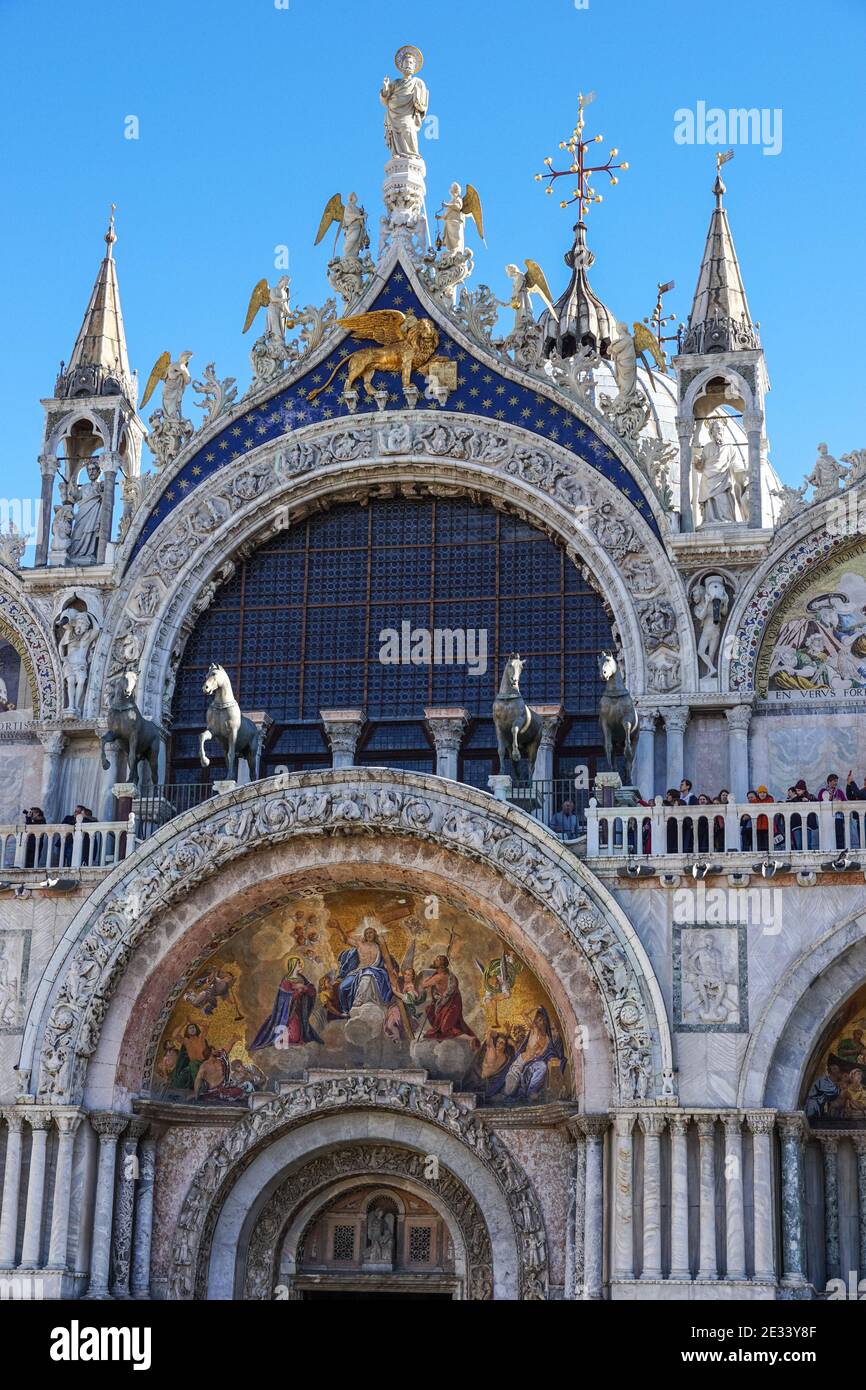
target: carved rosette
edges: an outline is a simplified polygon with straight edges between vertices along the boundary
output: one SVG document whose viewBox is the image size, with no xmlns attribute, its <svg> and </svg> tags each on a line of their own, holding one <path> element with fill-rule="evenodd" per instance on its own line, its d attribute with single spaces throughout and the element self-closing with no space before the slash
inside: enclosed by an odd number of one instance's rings
<svg viewBox="0 0 866 1390">
<path fill-rule="evenodd" d="M 343 1076 L 308 1083 L 254 1111 L 238 1122 L 212 1150 L 190 1185 L 178 1218 L 169 1274 L 169 1297 L 181 1300 L 204 1297 L 211 1241 L 222 1202 L 255 1153 L 291 1126 L 333 1110 L 384 1109 L 419 1118 L 454 1136 L 473 1153 L 495 1180 L 508 1203 L 519 1255 L 519 1293 L 522 1300 L 545 1301 L 548 1289 L 548 1258 L 544 1221 L 529 1178 L 495 1134 L 453 1097 L 400 1078 L 348 1073 Z"/>
<path fill-rule="evenodd" d="M 42 1035 L 37 1094 L 55 1104 L 75 1104 L 82 1093 L 87 1061 L 96 1048 L 109 1001 L 136 947 L 148 936 L 167 907 L 236 858 L 259 847 L 319 830 L 332 834 L 381 832 L 429 840 L 483 864 L 528 891 L 556 917 L 564 933 L 581 951 L 601 993 L 608 1030 L 614 1042 L 619 1089 L 624 1099 L 645 1099 L 653 1076 L 650 1039 L 659 1040 L 662 1021 L 655 1003 L 649 1011 L 641 987 L 652 990 L 649 965 L 636 966 L 635 947 L 616 926 L 610 909 L 602 906 L 585 870 L 529 817 L 511 807 L 500 808 L 485 794 L 418 775 L 357 768 L 299 775 L 297 785 L 285 789 L 282 777 L 259 782 L 229 799 L 215 798 L 171 823 L 175 833 L 151 848 L 147 843 L 113 872 L 98 903 L 81 908 L 79 942 L 66 957 Z"/>
</svg>

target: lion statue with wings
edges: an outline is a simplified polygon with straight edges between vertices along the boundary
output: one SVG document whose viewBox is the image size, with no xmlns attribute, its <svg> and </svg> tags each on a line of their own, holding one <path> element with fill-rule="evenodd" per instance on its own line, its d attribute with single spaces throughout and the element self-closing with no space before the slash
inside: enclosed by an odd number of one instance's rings
<svg viewBox="0 0 866 1390">
<path fill-rule="evenodd" d="M 438 330 L 432 320 L 396 310 L 382 309 L 339 318 L 338 323 L 349 330 L 355 341 L 373 340 L 382 345 L 377 347 L 367 346 L 348 354 L 339 361 L 323 385 L 308 394 L 311 402 L 328 387 L 342 367 L 349 363 L 343 392 L 351 391 L 355 382 L 361 377 L 368 395 L 375 396 L 373 380 L 376 371 L 400 373 L 404 391 L 409 388 L 413 371 L 428 375 L 437 361 L 435 356 L 439 341 Z"/>
</svg>

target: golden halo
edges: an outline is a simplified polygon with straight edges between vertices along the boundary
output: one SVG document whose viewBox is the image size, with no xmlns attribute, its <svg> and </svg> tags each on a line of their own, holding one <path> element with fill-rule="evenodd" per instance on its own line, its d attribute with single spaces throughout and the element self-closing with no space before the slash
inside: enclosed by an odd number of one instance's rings
<svg viewBox="0 0 866 1390">
<path fill-rule="evenodd" d="M 416 69 L 416 73 L 420 71 L 423 66 L 423 55 L 417 47 L 410 45 L 403 45 L 397 51 L 394 56 L 395 67 L 401 71 L 400 60 L 404 54 L 410 53 L 415 56 L 417 64 Z"/>
</svg>

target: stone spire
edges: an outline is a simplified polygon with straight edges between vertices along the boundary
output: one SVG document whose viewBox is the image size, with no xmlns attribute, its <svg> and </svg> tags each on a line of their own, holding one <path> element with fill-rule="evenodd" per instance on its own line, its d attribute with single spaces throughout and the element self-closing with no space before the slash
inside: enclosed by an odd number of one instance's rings
<svg viewBox="0 0 866 1390">
<path fill-rule="evenodd" d="M 565 263 L 572 269 L 570 284 L 555 305 L 556 318 L 546 309 L 539 320 L 544 330 L 543 350 L 546 357 L 554 350 L 564 359 L 573 356 L 581 346 L 590 345 L 601 351 L 616 337 L 614 316 L 594 293 L 588 281 L 587 272 L 594 262 L 594 255 L 586 246 L 586 225 L 580 220 L 574 227 L 575 239 L 572 247 L 564 256 Z"/>
<path fill-rule="evenodd" d="M 759 338 L 750 315 L 744 286 L 723 200 L 726 187 L 721 177 L 719 159 L 713 190 L 716 204 L 711 217 L 704 253 L 688 325 L 682 340 L 680 353 L 696 355 L 715 352 L 731 352 L 760 348 Z"/>
<path fill-rule="evenodd" d="M 135 390 L 129 367 L 116 267 L 113 257 L 113 246 L 116 241 L 114 209 L 113 205 L 108 228 L 105 235 L 106 253 L 100 267 L 69 362 L 62 366 L 54 396 L 62 398 L 121 394 L 133 402 Z"/>
</svg>

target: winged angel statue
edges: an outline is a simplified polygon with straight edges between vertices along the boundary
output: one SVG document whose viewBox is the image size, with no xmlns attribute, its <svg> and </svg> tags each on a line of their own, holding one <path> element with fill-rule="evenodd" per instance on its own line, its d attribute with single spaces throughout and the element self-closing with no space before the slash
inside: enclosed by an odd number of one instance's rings
<svg viewBox="0 0 866 1390">
<path fill-rule="evenodd" d="M 410 387 L 413 371 L 428 375 L 436 360 L 435 355 L 439 342 L 439 333 L 432 320 L 397 310 L 382 309 L 339 318 L 338 323 L 349 330 L 353 339 L 360 342 L 374 340 L 380 347 L 363 347 L 347 355 L 339 361 L 323 385 L 310 393 L 308 398 L 311 402 L 328 387 L 344 364 L 349 363 L 343 394 L 350 392 L 358 378 L 362 378 L 367 394 L 374 397 L 373 378 L 376 371 L 400 373 L 404 391 Z"/>
<path fill-rule="evenodd" d="M 170 352 L 165 351 L 160 356 L 151 371 L 141 403 L 142 409 L 149 401 L 158 383 L 162 381 L 162 407 L 165 418 L 179 420 L 182 413 L 182 402 L 183 394 L 192 379 L 187 364 L 194 354 L 190 351 L 181 352 L 176 361 L 172 361 Z"/>
<path fill-rule="evenodd" d="M 512 286 L 511 300 L 498 302 L 504 307 L 510 307 L 515 311 L 514 333 L 518 332 L 527 320 L 533 320 L 531 297 L 534 292 L 538 294 L 553 317 L 558 320 L 547 281 L 541 268 L 534 260 L 526 259 L 524 263 L 527 269 L 523 272 L 514 264 L 507 265 L 504 270 L 511 280 Z"/>
<path fill-rule="evenodd" d="M 341 230 L 343 234 L 343 258 L 348 259 L 358 258 L 369 246 L 365 209 L 358 204 L 356 192 L 350 193 L 345 205 L 338 191 L 329 199 L 322 214 L 314 245 L 319 245 L 331 225 L 337 223 L 337 230 L 335 234 L 334 252 Z"/>
</svg>

